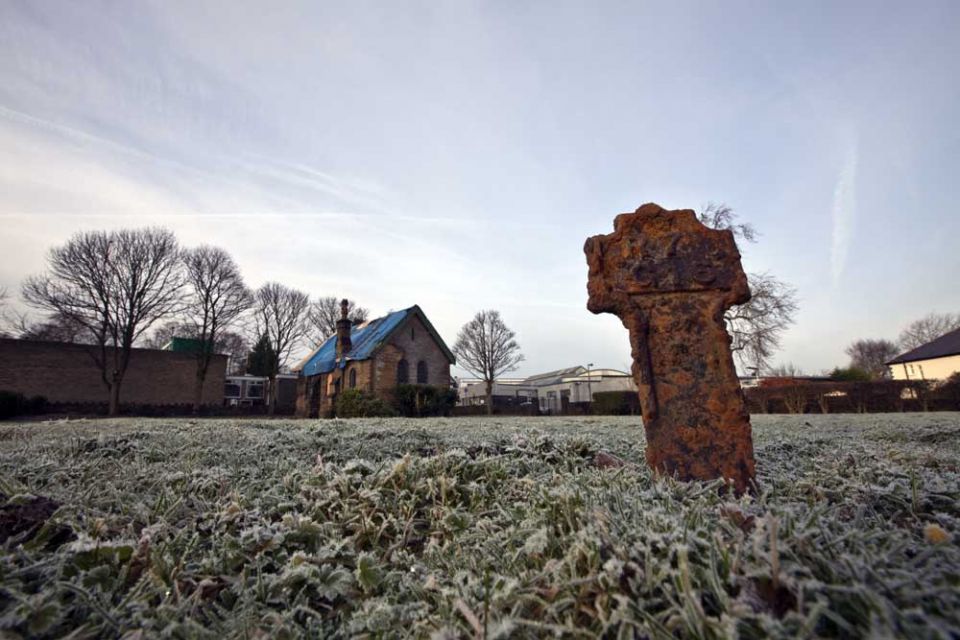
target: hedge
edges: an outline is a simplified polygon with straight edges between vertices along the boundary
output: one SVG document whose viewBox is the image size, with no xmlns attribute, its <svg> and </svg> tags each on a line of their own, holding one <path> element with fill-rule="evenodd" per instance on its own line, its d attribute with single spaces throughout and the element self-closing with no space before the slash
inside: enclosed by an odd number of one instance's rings
<svg viewBox="0 0 960 640">
<path fill-rule="evenodd" d="M 457 392 L 452 389 L 432 386 L 411 384 L 403 384 L 397 386 L 394 392 L 393 408 L 401 415 L 405 417 L 448 416 L 450 415 L 457 400 Z"/>
<path fill-rule="evenodd" d="M 593 393 L 592 413 L 596 415 L 631 415 L 640 414 L 639 398 L 637 392 L 633 391 L 606 391 Z"/>
<path fill-rule="evenodd" d="M 789 384 L 753 387 L 743 390 L 750 413 L 870 413 L 908 411 L 960 410 L 960 374 L 954 374 L 949 380 L 940 383 L 918 380 L 840 381 L 793 381 Z"/>
<path fill-rule="evenodd" d="M 32 415 L 41 414 L 46 412 L 48 403 L 45 397 L 41 396 L 26 397 L 22 393 L 0 390 L 0 419 L 10 418 L 25 415 Z"/>
</svg>

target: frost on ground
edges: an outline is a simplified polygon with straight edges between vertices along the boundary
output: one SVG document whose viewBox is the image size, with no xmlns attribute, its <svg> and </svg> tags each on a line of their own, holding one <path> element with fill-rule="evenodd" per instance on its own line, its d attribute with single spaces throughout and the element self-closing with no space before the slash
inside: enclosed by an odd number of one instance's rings
<svg viewBox="0 0 960 640">
<path fill-rule="evenodd" d="M 22 525 L 3 532 L 0 548 L 0 637 L 297 637 L 301 636 L 518 637 L 958 637 L 960 628 L 960 414 L 927 414 L 753 417 L 760 486 L 755 495 L 732 499 L 711 485 L 654 481 L 643 463 L 643 434 L 637 418 L 556 418 L 310 421 L 144 419 L 0 425 L 0 519 Z"/>
</svg>

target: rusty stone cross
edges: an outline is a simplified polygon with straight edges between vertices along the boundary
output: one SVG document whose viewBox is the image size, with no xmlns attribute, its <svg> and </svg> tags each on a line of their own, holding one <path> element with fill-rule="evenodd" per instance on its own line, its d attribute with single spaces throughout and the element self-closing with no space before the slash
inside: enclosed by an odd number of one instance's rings
<svg viewBox="0 0 960 640">
<path fill-rule="evenodd" d="M 733 482 L 738 493 L 746 490 L 755 474 L 751 428 L 730 349 L 731 340 L 725 329 L 723 314 L 730 306 L 747 302 L 751 296 L 732 232 L 710 229 L 701 224 L 692 210 L 668 211 L 652 203 L 616 217 L 612 234 L 589 237 L 584 247 L 589 268 L 587 308 L 593 313 L 616 313 L 629 331 L 635 375 L 647 439 L 646 461 L 655 472 L 687 480 L 724 478 Z"/>
</svg>

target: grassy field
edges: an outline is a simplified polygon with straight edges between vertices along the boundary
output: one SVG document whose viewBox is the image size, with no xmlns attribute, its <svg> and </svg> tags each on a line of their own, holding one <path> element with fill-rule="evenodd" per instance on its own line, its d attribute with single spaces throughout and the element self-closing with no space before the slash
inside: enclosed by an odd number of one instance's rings
<svg viewBox="0 0 960 640">
<path fill-rule="evenodd" d="M 140 419 L 0 425 L 0 513 L 7 528 L 0 550 L 0 637 L 359 637 L 842 637 L 959 637 L 960 627 L 960 413 L 753 417 L 759 476 L 757 494 L 737 499 L 720 493 L 717 486 L 653 480 L 643 463 L 643 434 L 637 418 L 544 418 L 312 421 Z M 30 529 L 29 515 L 43 508 L 53 516 Z"/>
</svg>

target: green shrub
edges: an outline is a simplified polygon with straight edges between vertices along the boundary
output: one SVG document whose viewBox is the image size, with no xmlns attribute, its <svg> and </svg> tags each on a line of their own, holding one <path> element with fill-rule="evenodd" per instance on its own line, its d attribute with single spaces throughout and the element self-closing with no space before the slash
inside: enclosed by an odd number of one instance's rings
<svg viewBox="0 0 960 640">
<path fill-rule="evenodd" d="M 337 399 L 335 411 L 336 416 L 342 418 L 369 417 L 389 417 L 397 414 L 390 405 L 377 397 L 369 395 L 359 389 L 349 389 L 342 392 Z"/>
<path fill-rule="evenodd" d="M 394 407 L 399 414 L 406 417 L 445 416 L 449 416 L 456 403 L 457 397 L 456 391 L 451 389 L 424 385 L 405 384 L 397 386 L 394 395 Z"/>
</svg>

